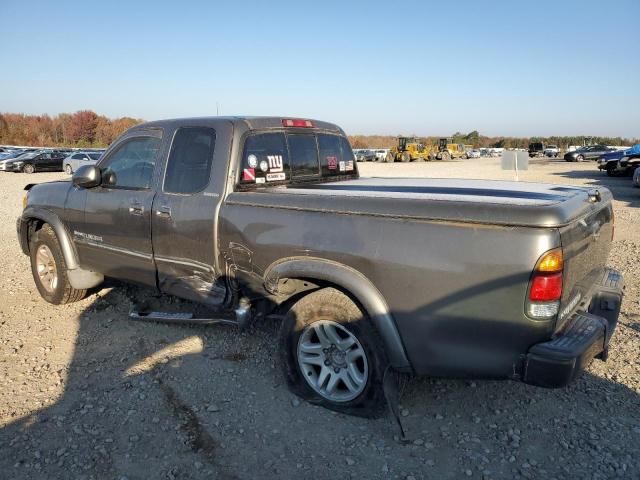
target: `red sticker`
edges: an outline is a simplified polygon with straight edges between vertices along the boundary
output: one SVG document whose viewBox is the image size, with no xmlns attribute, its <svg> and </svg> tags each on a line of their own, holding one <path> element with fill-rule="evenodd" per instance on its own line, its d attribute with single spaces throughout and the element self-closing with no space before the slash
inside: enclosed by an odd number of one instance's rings
<svg viewBox="0 0 640 480">
<path fill-rule="evenodd" d="M 337 168 L 337 158 L 334 156 L 329 156 L 325 158 L 327 158 L 328 168 L 330 170 L 336 170 Z"/>
<path fill-rule="evenodd" d="M 256 177 L 255 176 L 255 169 L 253 168 L 245 168 L 243 171 L 243 180 L 246 181 L 255 181 Z"/>
</svg>

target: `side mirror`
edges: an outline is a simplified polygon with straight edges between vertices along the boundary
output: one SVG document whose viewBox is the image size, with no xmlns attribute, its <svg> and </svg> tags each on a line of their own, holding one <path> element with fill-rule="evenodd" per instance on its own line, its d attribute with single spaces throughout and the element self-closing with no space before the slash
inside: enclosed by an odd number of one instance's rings
<svg viewBox="0 0 640 480">
<path fill-rule="evenodd" d="M 101 173 L 100 168 L 95 165 L 85 165 L 78 168 L 72 177 L 72 182 L 74 186 L 85 188 L 92 188 L 97 186 L 101 184 Z"/>
</svg>

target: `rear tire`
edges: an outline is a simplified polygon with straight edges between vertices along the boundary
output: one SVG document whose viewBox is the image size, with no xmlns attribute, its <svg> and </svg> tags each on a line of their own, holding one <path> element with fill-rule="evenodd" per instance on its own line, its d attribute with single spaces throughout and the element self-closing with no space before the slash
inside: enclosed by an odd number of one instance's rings
<svg viewBox="0 0 640 480">
<path fill-rule="evenodd" d="M 407 163 L 411 161 L 411 155 L 407 152 L 403 152 L 401 156 L 401 161 L 405 163 Z"/>
<path fill-rule="evenodd" d="M 35 166 L 32 164 L 28 164 L 30 163 L 23 165 L 22 170 L 24 173 L 31 174 L 35 173 Z"/>
<path fill-rule="evenodd" d="M 35 233 L 30 243 L 30 254 L 32 274 L 37 288 L 43 299 L 50 303 L 58 305 L 79 301 L 86 296 L 86 289 L 77 290 L 72 287 L 68 280 L 66 264 L 56 235 L 50 225 L 46 224 Z"/>
<path fill-rule="evenodd" d="M 579 162 L 580 162 L 584 161 L 584 157 L 583 155 L 579 155 L 576 157 L 576 161 Z"/>
<path fill-rule="evenodd" d="M 443 152 L 442 153 L 440 159 L 440 160 L 445 161 L 449 161 L 451 160 L 451 156 L 449 152 L 447 151 Z"/>
<path fill-rule="evenodd" d="M 394 163 L 395 161 L 395 157 L 392 153 L 388 153 L 386 156 L 385 161 L 387 163 Z"/>
<path fill-rule="evenodd" d="M 69 174 L 67 175 L 71 175 L 73 174 L 73 170 L 70 164 L 66 164 L 68 165 L 65 165 L 65 173 Z"/>
<path fill-rule="evenodd" d="M 295 394 L 310 402 L 338 412 L 370 418 L 378 416 L 384 411 L 385 401 L 382 385 L 383 376 L 388 363 L 382 344 L 376 331 L 369 319 L 348 296 L 333 288 L 325 288 L 309 294 L 294 304 L 281 325 L 279 339 L 283 371 L 289 388 Z"/>
</svg>

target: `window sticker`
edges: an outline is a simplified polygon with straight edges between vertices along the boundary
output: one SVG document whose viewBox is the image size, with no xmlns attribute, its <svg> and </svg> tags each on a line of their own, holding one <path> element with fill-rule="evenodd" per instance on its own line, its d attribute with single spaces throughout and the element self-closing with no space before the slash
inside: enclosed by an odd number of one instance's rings
<svg viewBox="0 0 640 480">
<path fill-rule="evenodd" d="M 253 168 L 245 168 L 243 171 L 243 180 L 246 181 L 254 181 L 256 180 L 255 169 Z"/>
<path fill-rule="evenodd" d="M 255 182 L 257 184 L 264 184 L 266 180 L 265 179 L 264 177 L 256 177 Z"/>
<path fill-rule="evenodd" d="M 250 154 L 247 159 L 249 167 L 254 168 L 256 168 L 258 164 L 258 161 L 256 155 Z"/>
<path fill-rule="evenodd" d="M 281 181 L 286 179 L 286 175 L 283 171 L 279 173 L 268 173 L 266 176 L 266 181 Z"/>
<path fill-rule="evenodd" d="M 346 169 L 346 162 L 344 161 L 340 161 L 339 164 L 339 171 L 344 172 Z"/>
<path fill-rule="evenodd" d="M 260 163 L 260 169 L 262 172 L 266 172 L 269 170 L 269 166 L 267 162 L 268 161 L 262 160 Z"/>
<path fill-rule="evenodd" d="M 353 171 L 354 169 L 354 165 L 352 160 L 350 160 L 346 162 L 346 171 Z"/>
<path fill-rule="evenodd" d="M 326 158 L 329 171 L 330 170 L 336 170 L 337 168 L 337 157 L 333 156 L 330 156 L 326 157 Z"/>
<path fill-rule="evenodd" d="M 267 156 L 269 164 L 269 171 L 272 172 L 282 172 L 283 170 L 283 160 L 281 155 L 270 155 L 268 156 Z"/>
</svg>

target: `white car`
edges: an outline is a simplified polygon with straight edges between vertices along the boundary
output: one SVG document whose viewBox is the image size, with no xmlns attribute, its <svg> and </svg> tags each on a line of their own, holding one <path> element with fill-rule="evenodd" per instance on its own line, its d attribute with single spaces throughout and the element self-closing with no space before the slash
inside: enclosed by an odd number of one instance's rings
<svg viewBox="0 0 640 480">
<path fill-rule="evenodd" d="M 378 149 L 376 150 L 375 151 L 376 159 L 377 161 L 382 162 L 386 161 L 386 158 L 390 150 L 388 149 Z"/>
<path fill-rule="evenodd" d="M 560 153 L 560 149 L 555 145 L 547 145 L 543 152 L 543 155 L 547 157 L 552 157 L 556 158 L 558 157 Z"/>
<path fill-rule="evenodd" d="M 481 157 L 481 153 L 480 150 L 476 149 L 473 149 L 466 152 L 467 158 L 479 158 Z"/>
</svg>

